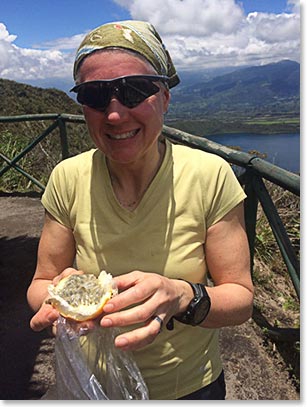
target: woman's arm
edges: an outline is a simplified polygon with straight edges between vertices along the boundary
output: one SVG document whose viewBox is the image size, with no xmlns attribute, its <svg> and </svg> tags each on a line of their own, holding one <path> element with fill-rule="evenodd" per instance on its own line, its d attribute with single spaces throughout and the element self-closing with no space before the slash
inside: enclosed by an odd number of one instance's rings
<svg viewBox="0 0 307 407">
<path fill-rule="evenodd" d="M 233 209 L 220 221 L 208 229 L 205 245 L 205 252 L 206 260 L 211 277 L 214 283 L 214 287 L 206 287 L 211 300 L 211 308 L 207 317 L 201 326 L 209 328 L 216 328 L 225 326 L 241 324 L 249 318 L 252 313 L 253 297 L 253 286 L 250 271 L 250 255 L 247 237 L 245 231 L 243 202 Z"/>
<path fill-rule="evenodd" d="M 47 286 L 52 283 L 53 279 L 65 270 L 73 265 L 75 254 L 75 244 L 73 234 L 71 230 L 58 222 L 46 211 L 45 216 L 44 224 L 38 248 L 38 257 L 36 270 L 31 283 L 28 289 L 27 294 L 28 303 L 33 310 L 37 312 L 32 319 L 30 324 L 33 330 L 40 330 L 45 328 L 51 324 L 57 318 L 58 314 L 51 305 L 43 304 L 48 296 Z M 69 274 L 75 270 L 70 269 L 65 271 L 66 274 Z"/>
</svg>

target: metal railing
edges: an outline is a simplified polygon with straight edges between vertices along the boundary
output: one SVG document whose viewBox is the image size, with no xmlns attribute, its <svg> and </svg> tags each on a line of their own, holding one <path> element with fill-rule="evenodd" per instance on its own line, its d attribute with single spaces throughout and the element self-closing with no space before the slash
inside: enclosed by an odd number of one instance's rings
<svg viewBox="0 0 307 407">
<path fill-rule="evenodd" d="M 238 177 L 245 190 L 247 197 L 245 201 L 245 215 L 246 227 L 250 249 L 252 273 L 255 247 L 257 212 L 258 204 L 260 203 L 267 218 L 292 281 L 296 294 L 300 299 L 300 268 L 298 259 L 287 232 L 263 180 L 268 180 L 298 196 L 300 195 L 300 176 L 276 166 L 256 156 L 229 148 L 202 137 L 193 135 L 164 125 L 163 132 L 164 136 L 174 142 L 219 155 L 231 164 L 239 167 L 244 170 Z M 62 160 L 69 156 L 69 151 L 67 138 L 66 123 L 85 123 L 84 117 L 80 115 L 58 114 L 44 114 L 40 115 L 31 115 L 0 117 L 0 123 L 25 121 L 50 120 L 54 121 L 45 130 L 26 146 L 23 151 L 12 158 L 5 157 L 1 152 L 0 156 L 6 165 L 0 169 L 0 177 L 12 167 L 30 180 L 42 190 L 46 187 L 39 181 L 25 171 L 18 165 L 19 161 L 39 143 L 56 129 L 59 129 L 62 156 Z M 269 327 L 265 330 L 275 339 L 286 340 L 299 340 L 299 329 L 293 329 Z"/>
</svg>

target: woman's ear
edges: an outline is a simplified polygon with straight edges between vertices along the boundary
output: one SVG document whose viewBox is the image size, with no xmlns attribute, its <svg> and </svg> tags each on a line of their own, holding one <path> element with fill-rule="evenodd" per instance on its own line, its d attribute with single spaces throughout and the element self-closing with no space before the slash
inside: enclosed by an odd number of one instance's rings
<svg viewBox="0 0 307 407">
<path fill-rule="evenodd" d="M 164 114 L 166 114 L 168 110 L 169 105 L 171 97 L 171 95 L 168 89 L 164 88 L 163 91 L 163 110 Z"/>
</svg>

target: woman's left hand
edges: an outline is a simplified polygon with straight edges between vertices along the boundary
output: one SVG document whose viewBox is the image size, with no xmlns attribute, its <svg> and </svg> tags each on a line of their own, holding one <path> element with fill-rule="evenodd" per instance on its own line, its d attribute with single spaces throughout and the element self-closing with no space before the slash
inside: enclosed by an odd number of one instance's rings
<svg viewBox="0 0 307 407">
<path fill-rule="evenodd" d="M 120 293 L 112 298 L 105 306 L 103 310 L 107 315 L 104 315 L 100 323 L 102 327 L 121 326 L 126 326 L 143 323 L 141 327 L 120 335 L 115 340 L 115 346 L 124 350 L 134 350 L 145 346 L 151 343 L 161 331 L 161 327 L 167 323 L 172 316 L 184 311 L 191 300 L 193 296 L 193 292 L 189 284 L 184 281 L 171 279 L 165 277 L 158 274 L 138 271 L 134 271 L 127 274 L 114 278 L 118 287 Z M 162 325 L 159 320 L 163 321 Z M 124 309 L 129 306 L 129 309 Z"/>
</svg>

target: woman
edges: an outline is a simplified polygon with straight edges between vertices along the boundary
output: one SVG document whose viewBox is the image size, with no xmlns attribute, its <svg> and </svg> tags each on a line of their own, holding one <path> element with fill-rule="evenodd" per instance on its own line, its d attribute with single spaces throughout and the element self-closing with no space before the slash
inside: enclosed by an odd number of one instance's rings
<svg viewBox="0 0 307 407">
<path fill-rule="evenodd" d="M 37 331 L 52 325 L 58 317 L 58 312 L 46 303 L 48 285 L 76 271 L 73 266 L 76 257 L 77 268 L 83 272 L 97 274 L 103 269 L 115 276 L 120 293 L 106 304 L 100 322 L 102 327 L 121 326 L 125 331 L 115 339 L 115 344 L 119 349 L 132 351 L 148 387 L 150 399 L 225 399 L 225 386 L 218 346 L 218 327 L 244 323 L 252 313 L 253 289 L 249 268 L 249 250 L 244 226 L 243 203 L 245 196 L 229 165 L 217 156 L 171 143 L 161 137 L 164 115 L 167 111 L 170 99 L 169 88 L 178 84 L 179 80 L 171 59 L 154 27 L 149 23 L 138 21 L 124 21 L 104 25 L 94 30 L 85 37 L 77 52 L 74 69 L 76 85 L 73 89 L 82 105 L 89 133 L 97 148 L 61 162 L 53 171 L 42 199 L 46 212 L 44 225 L 39 245 L 37 268 L 28 292 L 28 302 L 36 313 L 31 320 L 31 327 Z M 214 284 L 208 285 L 208 271 Z"/>
</svg>

